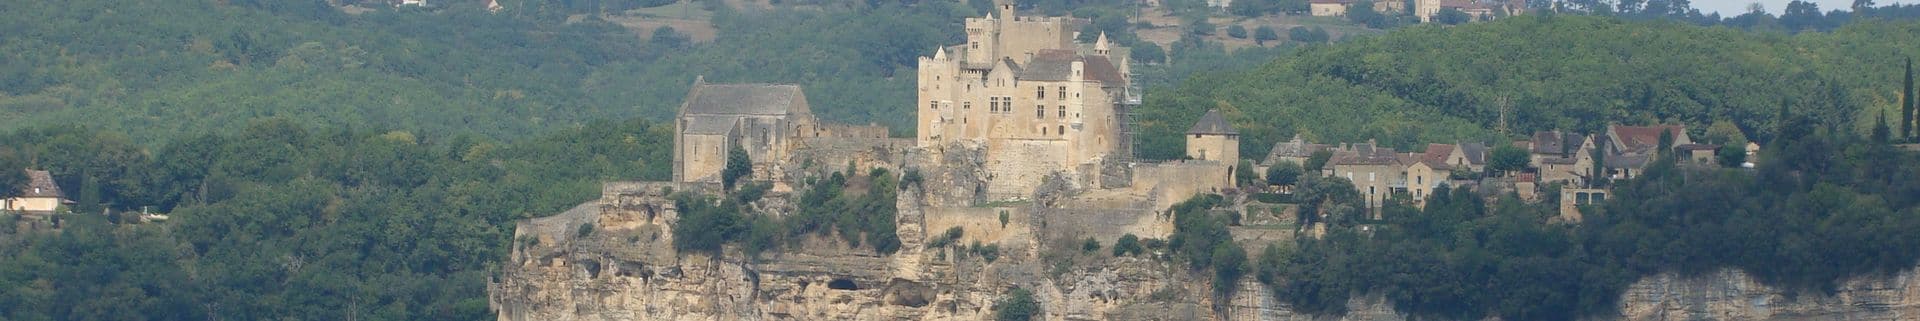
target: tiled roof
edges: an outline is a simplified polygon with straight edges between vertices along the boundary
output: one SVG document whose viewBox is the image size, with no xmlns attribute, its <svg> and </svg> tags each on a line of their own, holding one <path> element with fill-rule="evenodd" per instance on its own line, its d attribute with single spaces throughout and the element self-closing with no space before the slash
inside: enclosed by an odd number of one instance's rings
<svg viewBox="0 0 1920 321">
<path fill-rule="evenodd" d="M 1625 149 L 1621 152 L 1634 153 L 1643 153 L 1658 147 L 1659 138 L 1662 132 L 1670 131 L 1676 136 L 1686 132 L 1684 126 L 1678 125 L 1634 126 L 1612 125 L 1611 132 L 1618 144 Z"/>
<path fill-rule="evenodd" d="M 1456 147 L 1455 145 L 1445 144 L 1439 144 L 1429 144 L 1424 152 L 1425 159 L 1434 160 L 1438 160 L 1444 163 L 1447 158 L 1452 154 Z"/>
<path fill-rule="evenodd" d="M 791 108 L 801 103 L 805 99 L 800 86 L 787 84 L 713 84 L 699 83 L 691 90 L 682 111 L 688 115 L 782 115 L 792 112 Z"/>
<path fill-rule="evenodd" d="M 1238 135 L 1237 131 L 1233 129 L 1231 125 L 1224 120 L 1217 110 L 1209 109 L 1190 129 L 1186 134 Z"/>
<path fill-rule="evenodd" d="M 35 170 L 25 170 L 29 180 L 28 184 L 23 189 L 22 197 L 49 197 L 56 198 L 63 197 L 63 193 L 53 179 L 49 171 Z"/>
<path fill-rule="evenodd" d="M 685 133 L 690 134 L 719 135 L 723 135 L 727 134 L 733 130 L 738 121 L 737 117 L 717 116 L 689 116 L 683 129 Z"/>
</svg>

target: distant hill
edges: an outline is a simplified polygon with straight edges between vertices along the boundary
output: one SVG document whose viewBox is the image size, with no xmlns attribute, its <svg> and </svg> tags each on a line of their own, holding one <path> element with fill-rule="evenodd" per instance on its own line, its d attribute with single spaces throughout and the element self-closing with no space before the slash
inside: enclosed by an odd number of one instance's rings
<svg viewBox="0 0 1920 321">
<path fill-rule="evenodd" d="M 1829 33 L 1780 34 L 1688 25 L 1669 21 L 1629 21 L 1604 17 L 1530 15 L 1453 27 L 1419 26 L 1331 45 L 1308 47 L 1256 68 L 1194 77 L 1169 90 L 1150 91 L 1139 113 L 1143 158 L 1172 158 L 1182 154 L 1178 134 L 1207 108 L 1221 108 L 1243 133 L 1243 155 L 1260 155 L 1274 142 L 1299 134 L 1316 141 L 1362 141 L 1370 139 L 1401 146 L 1458 140 L 1502 141 L 1498 130 L 1504 100 L 1507 130 L 1512 133 L 1559 128 L 1593 132 L 1610 122 L 1639 123 L 1680 120 L 1698 129 L 1716 121 L 1728 121 L 1760 139 L 1770 135 L 1775 116 L 1783 104 L 1794 113 L 1809 115 L 1815 122 L 1864 133 L 1872 122 L 1855 122 L 1883 111 L 1898 112 L 1901 59 L 1920 53 L 1920 22 L 1859 21 Z"/>
<path fill-rule="evenodd" d="M 915 56 L 959 37 L 958 19 L 972 10 L 956 3 L 862 9 L 735 12 L 722 6 L 710 14 L 719 35 L 699 34 L 702 43 L 684 42 L 687 30 L 656 41 L 654 34 L 636 34 L 621 25 L 557 5 L 512 1 L 498 14 L 468 4 L 437 8 L 384 8 L 349 15 L 320 1 L 78 1 L 0 3 L 0 55 L 0 130 L 73 123 L 127 132 L 143 143 L 162 142 L 208 130 L 230 131 L 262 118 L 283 118 L 314 125 L 401 129 L 427 133 L 474 133 L 506 139 L 580 125 L 596 119 L 663 118 L 671 114 L 695 76 L 723 82 L 791 82 L 805 85 L 817 113 L 835 121 L 883 123 L 905 128 L 911 97 L 911 78 L 892 78 L 900 68 L 910 68 Z M 648 17 L 620 16 L 620 23 L 645 24 Z"/>
</svg>

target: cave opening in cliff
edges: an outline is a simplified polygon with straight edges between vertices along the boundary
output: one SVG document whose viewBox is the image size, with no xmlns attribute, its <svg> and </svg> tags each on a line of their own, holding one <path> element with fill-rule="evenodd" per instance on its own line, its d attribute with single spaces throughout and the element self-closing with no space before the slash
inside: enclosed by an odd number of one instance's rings
<svg viewBox="0 0 1920 321">
<path fill-rule="evenodd" d="M 832 280 L 827 284 L 828 288 L 838 290 L 859 290 L 858 286 L 853 280 L 841 278 L 837 278 Z"/>
</svg>

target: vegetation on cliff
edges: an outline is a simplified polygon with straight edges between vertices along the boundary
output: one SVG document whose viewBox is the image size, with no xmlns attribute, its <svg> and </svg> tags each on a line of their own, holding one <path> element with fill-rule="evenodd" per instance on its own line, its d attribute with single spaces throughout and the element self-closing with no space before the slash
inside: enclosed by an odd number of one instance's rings
<svg viewBox="0 0 1920 321">
<path fill-rule="evenodd" d="M 865 245 L 881 254 L 891 254 L 899 250 L 901 242 L 896 231 L 896 200 L 901 189 L 899 179 L 885 169 L 873 169 L 863 176 L 850 178 L 846 173 L 854 172 L 852 167 L 824 178 L 814 179 L 795 200 L 795 212 L 785 217 L 776 217 L 771 213 L 752 210 L 748 205 L 764 194 L 770 185 L 763 183 L 751 184 L 722 198 L 685 192 L 675 196 L 676 207 L 680 212 L 680 220 L 674 231 L 674 248 L 681 252 L 696 252 L 719 256 L 726 244 L 740 245 L 747 254 L 756 256 L 762 253 L 781 250 L 783 246 L 803 237 L 837 235 L 847 244 L 854 247 Z M 955 230 L 947 232 L 955 239 L 963 231 Z M 864 189 L 848 190 L 849 186 Z"/>
<path fill-rule="evenodd" d="M 1364 212 L 1335 212 L 1324 239 L 1302 239 L 1283 251 L 1271 248 L 1257 259 L 1256 276 L 1296 310 L 1327 314 L 1343 313 L 1350 295 L 1383 294 L 1402 312 L 1456 319 L 1477 319 L 1490 316 L 1516 320 L 1565 320 L 1611 312 L 1625 287 L 1642 277 L 1665 272 L 1695 275 L 1724 268 L 1742 269 L 1767 284 L 1814 295 L 1831 290 L 1844 278 L 1896 272 L 1912 268 L 1920 258 L 1920 236 L 1908 231 L 1920 230 L 1920 181 L 1920 156 L 1797 118 L 1788 129 L 1764 151 L 1757 170 L 1680 166 L 1670 159 L 1656 161 L 1641 177 L 1621 182 L 1604 205 L 1586 209 L 1585 220 L 1577 224 L 1552 222 L 1556 209 L 1503 196 L 1489 204 L 1481 194 L 1467 189 L 1437 189 L 1423 210 L 1399 203 L 1384 208 L 1384 218 L 1364 231 L 1336 217 Z"/>
<path fill-rule="evenodd" d="M 1842 130 L 1864 134 L 1868 129 L 1863 121 L 1883 111 L 1898 115 L 1900 85 L 1898 67 L 1905 57 L 1920 56 L 1920 25 L 1909 21 L 1863 20 L 1823 33 L 1786 34 L 1689 25 L 1670 21 L 1639 21 L 1605 17 L 1561 15 L 1529 15 L 1452 27 L 1422 26 L 1326 46 L 1309 46 L 1259 67 L 1236 72 L 1200 74 L 1171 88 L 1153 88 L 1137 112 L 1141 158 L 1170 160 L 1184 154 L 1181 133 L 1205 110 L 1217 108 L 1242 132 L 1242 155 L 1262 155 L 1273 144 L 1298 134 L 1318 142 L 1357 142 L 1375 139 L 1388 146 L 1409 147 L 1432 142 L 1474 141 L 1499 142 L 1510 140 L 1499 131 L 1503 123 L 1508 134 L 1555 129 L 1596 132 L 1610 122 L 1637 124 L 1671 121 L 1699 124 L 1728 122 L 1764 141 L 1774 135 L 1773 111 L 1784 103 L 1820 125 L 1855 125 Z"/>
<path fill-rule="evenodd" d="M 508 144 L 470 136 L 417 135 L 404 131 L 375 132 L 336 128 L 311 129 L 283 120 L 267 120 L 227 134 L 207 134 L 153 148 L 138 147 L 126 134 L 70 126 L 0 134 L 0 158 L 21 157 L 37 168 L 50 170 L 73 201 L 76 214 L 62 216 L 62 234 L 30 233 L 0 224 L 0 320 L 148 319 L 171 320 L 311 318 L 315 319 L 472 320 L 489 318 L 485 290 L 490 265 L 505 257 L 512 220 L 552 214 L 596 197 L 603 180 L 667 179 L 671 127 L 640 121 L 594 123 Z M 172 215 L 167 224 L 108 225 L 131 222 L 141 209 Z M 98 215 L 111 208 L 115 215 Z"/>
</svg>

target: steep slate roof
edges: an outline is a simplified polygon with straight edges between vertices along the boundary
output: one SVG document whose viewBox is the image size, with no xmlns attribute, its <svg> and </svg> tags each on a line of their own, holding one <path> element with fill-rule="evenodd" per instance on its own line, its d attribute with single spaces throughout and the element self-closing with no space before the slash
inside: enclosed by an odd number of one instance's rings
<svg viewBox="0 0 1920 321">
<path fill-rule="evenodd" d="M 1459 144 L 1459 148 L 1464 154 L 1470 164 L 1485 164 L 1485 157 L 1488 150 L 1487 146 L 1484 143 L 1465 143 Z"/>
<path fill-rule="evenodd" d="M 1041 81 L 1064 81 L 1073 80 L 1072 69 L 1072 62 L 1083 62 L 1081 80 L 1096 81 L 1108 85 L 1119 85 L 1123 83 L 1124 79 L 1109 59 L 1105 56 L 1091 55 L 1079 55 L 1074 50 L 1054 49 L 1040 51 L 1034 55 L 1025 68 L 1017 68 L 1016 77 L 1022 80 Z"/>
<path fill-rule="evenodd" d="M 1625 149 L 1621 152 L 1636 153 L 1642 153 L 1653 150 L 1658 147 L 1659 138 L 1662 132 L 1670 130 L 1676 137 L 1686 132 L 1684 126 L 1678 125 L 1634 126 L 1612 125 L 1610 133 L 1617 137 L 1612 137 Z"/>
<path fill-rule="evenodd" d="M 717 84 L 697 83 L 685 101 L 682 112 L 686 115 L 783 115 L 794 111 L 788 110 L 804 99 L 801 88 L 797 85 L 785 84 Z"/>
<path fill-rule="evenodd" d="M 1604 160 L 1604 166 L 1608 168 L 1619 169 L 1637 169 L 1645 166 L 1650 161 L 1650 156 L 1645 154 L 1628 154 L 1626 155 L 1608 155 Z"/>
<path fill-rule="evenodd" d="M 1361 143 L 1357 144 L 1352 144 L 1348 150 L 1336 152 L 1331 162 L 1336 165 L 1394 165 L 1400 163 L 1395 151 L 1391 148 L 1378 147 L 1370 143 Z"/>
<path fill-rule="evenodd" d="M 48 171 L 36 170 L 25 170 L 29 180 L 27 185 L 22 192 L 22 197 L 44 197 L 59 198 L 64 196 L 59 187 L 54 181 Z"/>
<path fill-rule="evenodd" d="M 1558 155 L 1563 153 L 1563 148 L 1570 146 L 1577 149 L 1585 140 L 1584 136 L 1576 134 L 1564 134 L 1558 131 L 1540 131 L 1534 133 L 1530 142 L 1531 148 L 1531 152 L 1535 154 L 1551 154 Z"/>
<path fill-rule="evenodd" d="M 735 127 L 739 118 L 720 116 L 689 116 L 686 124 L 683 129 L 686 134 L 717 135 L 724 135 L 730 133 Z"/>
<path fill-rule="evenodd" d="M 1211 109 L 1205 114 L 1185 134 L 1238 135 L 1237 131 L 1220 116 L 1217 110 Z"/>
<path fill-rule="evenodd" d="M 1311 157 L 1312 153 L 1325 149 L 1325 145 L 1308 143 L 1296 136 L 1293 140 L 1284 142 L 1277 142 L 1270 150 L 1263 163 L 1267 165 L 1271 165 L 1277 163 L 1281 158 L 1286 157 L 1306 158 Z"/>
</svg>

